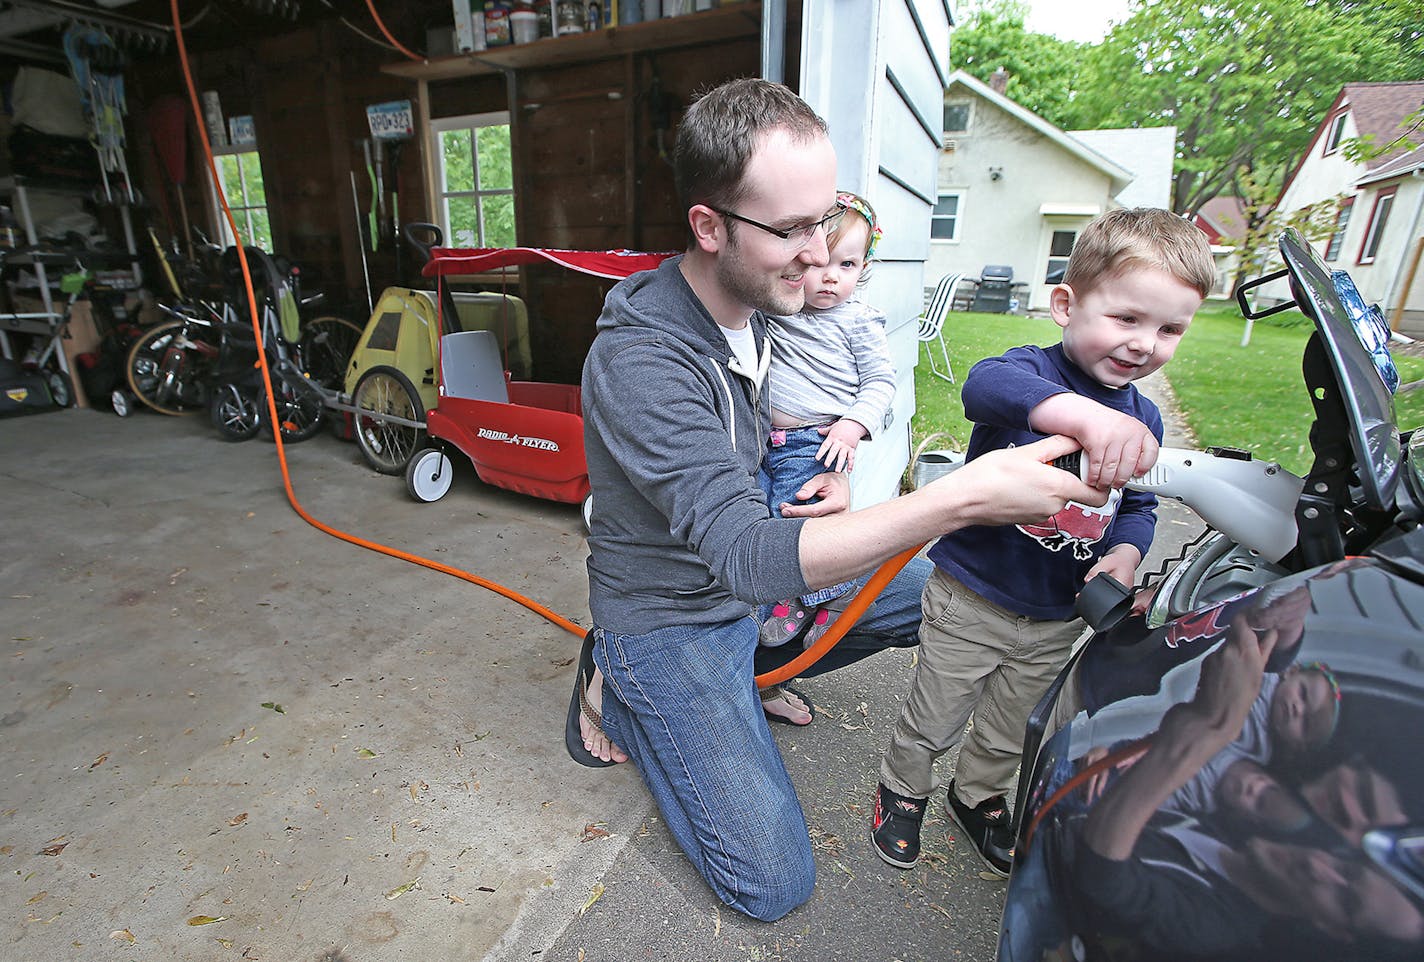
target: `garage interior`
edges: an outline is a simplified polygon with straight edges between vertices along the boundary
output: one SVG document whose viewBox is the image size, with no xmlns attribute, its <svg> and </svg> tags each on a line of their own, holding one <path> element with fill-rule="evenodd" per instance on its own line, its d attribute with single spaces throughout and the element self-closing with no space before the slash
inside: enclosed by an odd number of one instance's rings
<svg viewBox="0 0 1424 962">
<path fill-rule="evenodd" d="M 634 770 L 587 771 L 569 762 L 561 741 L 577 638 L 492 592 L 331 538 L 294 514 L 269 440 L 224 445 L 204 417 L 114 416 L 102 391 L 74 407 L 0 419 L 3 607 L 9 632 L 0 734 L 0 864 L 6 868 L 0 943 L 3 959 L 371 960 L 990 958 L 1003 888 L 981 878 L 972 856 L 935 831 L 925 873 L 884 871 L 863 840 L 877 760 L 911 667 L 910 652 L 894 652 L 801 684 L 819 713 L 807 730 L 775 731 L 811 824 L 820 883 L 791 926 L 765 927 L 720 908 L 663 828 Z M 222 157 L 256 151 L 272 252 L 288 257 L 326 297 L 319 310 L 366 325 L 369 291 L 429 285 L 396 225 L 440 220 L 441 178 L 426 130 L 457 118 L 507 116 L 513 239 L 522 246 L 663 251 L 683 246 L 667 156 L 682 111 L 699 89 L 760 70 L 763 4 L 751 1 L 470 54 L 455 54 L 450 0 L 373 1 L 386 31 L 423 61 L 401 55 L 360 0 L 181 0 L 178 6 L 196 90 L 221 107 Z M 54 282 L 54 314 L 75 310 L 57 281 L 78 262 L 104 275 L 103 309 L 149 324 L 167 283 L 149 229 L 177 264 L 190 255 L 197 233 L 223 243 L 198 135 L 211 118 L 183 117 L 181 168 L 170 170 L 174 134 L 149 122 L 168 97 L 187 103 L 168 0 L 0 0 L 0 194 L 57 187 L 78 230 L 12 224 L 0 289 L 0 326 L 16 361 L 52 345 L 51 367 L 78 354 L 57 329 L 5 320 L 37 299 L 19 280 L 39 262 Z M 326 435 L 286 448 L 296 500 L 321 523 L 495 580 L 587 625 L 586 546 L 577 507 L 495 489 L 458 461 L 452 494 L 439 504 L 414 504 L 396 480 L 371 471 L 350 441 Z M 48 180 L 63 144 L 17 154 L 11 93 L 20 70 L 48 72 L 77 91 L 63 37 L 75 24 L 103 30 L 118 48 L 126 100 L 124 158 L 133 198 L 82 137 L 90 179 Z M 459 279 L 464 289 L 514 292 L 527 304 L 532 381 L 575 384 L 609 280 L 526 266 Z M 369 107 L 408 101 L 416 133 L 398 148 L 385 144 L 378 190 Z M 786 80 L 796 84 L 800 3 L 785 7 Z"/>
</svg>

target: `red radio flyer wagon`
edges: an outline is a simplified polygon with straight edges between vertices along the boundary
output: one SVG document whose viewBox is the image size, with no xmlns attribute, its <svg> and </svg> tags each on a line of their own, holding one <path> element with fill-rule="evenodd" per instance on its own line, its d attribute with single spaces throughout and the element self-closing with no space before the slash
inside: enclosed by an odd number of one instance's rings
<svg viewBox="0 0 1424 962">
<path fill-rule="evenodd" d="M 534 248 L 468 249 L 433 247 L 423 273 L 438 280 L 440 317 L 436 364 L 438 374 L 436 403 L 426 414 L 423 428 L 430 444 L 414 452 L 405 470 L 408 493 L 417 500 L 430 503 L 444 496 L 452 482 L 451 448 L 459 451 L 471 460 L 480 479 L 490 485 L 544 499 L 583 505 L 585 522 L 588 515 L 589 484 L 584 449 L 580 386 L 515 380 L 507 372 L 498 338 L 489 330 L 459 330 L 445 278 L 524 264 L 547 263 L 599 277 L 619 280 L 635 272 L 654 268 L 671 254 L 615 250 L 598 252 Z"/>
</svg>

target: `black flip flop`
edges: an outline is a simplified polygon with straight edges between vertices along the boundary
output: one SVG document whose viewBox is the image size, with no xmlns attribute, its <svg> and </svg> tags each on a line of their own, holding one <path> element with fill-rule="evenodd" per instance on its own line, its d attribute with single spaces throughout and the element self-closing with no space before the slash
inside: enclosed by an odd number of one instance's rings
<svg viewBox="0 0 1424 962">
<path fill-rule="evenodd" d="M 595 667 L 593 656 L 593 634 L 590 630 L 585 637 L 581 649 L 572 696 L 567 713 L 565 733 L 566 750 L 573 760 L 583 766 L 595 768 L 609 767 L 618 763 L 611 760 L 601 759 L 586 749 L 580 729 L 580 715 L 584 712 L 585 694 L 590 684 Z M 588 720 L 601 731 L 601 719 L 591 715 Z"/>
<path fill-rule="evenodd" d="M 798 724 L 783 717 L 764 712 L 769 723 L 783 724 L 796 728 L 804 728 L 811 724 L 816 718 L 816 713 L 810 698 L 803 693 L 784 683 L 763 690 L 762 695 L 777 690 L 794 695 L 802 700 L 805 704 L 811 720 L 803 724 Z M 762 701 L 769 700 L 763 697 Z"/>
</svg>

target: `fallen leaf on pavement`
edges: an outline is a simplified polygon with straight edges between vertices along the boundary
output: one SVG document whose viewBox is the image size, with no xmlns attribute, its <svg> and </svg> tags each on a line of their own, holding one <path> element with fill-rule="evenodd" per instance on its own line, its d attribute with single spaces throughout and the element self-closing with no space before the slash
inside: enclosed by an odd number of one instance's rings
<svg viewBox="0 0 1424 962">
<path fill-rule="evenodd" d="M 42 900 L 47 897 L 47 891 L 41 891 L 27 900 L 26 905 L 32 905 Z"/>
<path fill-rule="evenodd" d="M 92 770 L 105 762 L 109 756 L 109 752 L 103 752 L 89 765 L 89 770 Z"/>
<path fill-rule="evenodd" d="M 41 854 L 52 856 L 58 856 L 67 846 L 69 842 L 61 842 L 57 841 L 41 849 Z"/>
<path fill-rule="evenodd" d="M 109 938 L 127 942 L 131 944 L 136 943 L 136 937 L 131 931 L 126 929 L 110 931 Z"/>
<path fill-rule="evenodd" d="M 229 826 L 237 826 L 243 823 L 248 817 L 248 813 L 244 812 L 235 816 L 227 822 Z"/>
<path fill-rule="evenodd" d="M 265 702 L 260 705 L 261 707 L 272 710 L 277 713 L 285 713 L 283 706 L 278 703 L 272 702 Z"/>
<path fill-rule="evenodd" d="M 610 837 L 610 832 L 601 826 L 601 823 L 591 823 L 585 825 L 581 842 L 585 842 L 596 839 Z"/>
<path fill-rule="evenodd" d="M 408 882 L 403 884 L 385 893 L 386 900 L 392 900 L 396 899 L 419 886 L 420 881 L 420 877 Z"/>
<path fill-rule="evenodd" d="M 356 748 L 356 753 L 359 757 L 368 758 L 372 758 L 377 757 L 377 753 L 367 748 Z"/>
<path fill-rule="evenodd" d="M 578 911 L 578 915 L 582 916 L 599 900 L 604 893 L 604 887 L 602 883 L 596 883 L 592 888 L 590 894 Z"/>
<path fill-rule="evenodd" d="M 225 916 L 214 917 L 205 915 L 195 915 L 187 920 L 187 925 L 192 926 L 202 926 L 225 921 L 229 918 Z"/>
</svg>

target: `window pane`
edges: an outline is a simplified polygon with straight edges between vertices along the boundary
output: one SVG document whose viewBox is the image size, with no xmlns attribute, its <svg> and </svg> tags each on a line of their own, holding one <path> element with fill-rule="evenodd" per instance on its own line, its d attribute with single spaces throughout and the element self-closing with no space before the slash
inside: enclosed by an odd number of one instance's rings
<svg viewBox="0 0 1424 962">
<path fill-rule="evenodd" d="M 1324 259 L 1331 262 L 1338 258 L 1353 207 L 1353 198 L 1341 207 L 1337 219 L 1334 232 L 1331 237 L 1326 251 Z"/>
<path fill-rule="evenodd" d="M 216 158 L 221 188 L 230 206 L 241 206 L 243 202 L 241 191 L 241 178 L 238 157 L 234 155 L 221 155 Z"/>
<path fill-rule="evenodd" d="M 1050 247 L 1050 256 L 1056 258 L 1067 258 L 1071 253 L 1076 237 L 1076 232 L 1070 231 L 1053 231 Z"/>
<path fill-rule="evenodd" d="M 1379 198 L 1375 211 L 1375 215 L 1371 224 L 1367 237 L 1366 247 L 1363 253 L 1363 259 L 1374 259 L 1377 254 L 1394 198 L 1393 194 Z"/>
<path fill-rule="evenodd" d="M 249 210 L 250 222 L 248 242 L 268 252 L 273 250 L 270 221 L 265 207 L 256 207 Z"/>
<path fill-rule="evenodd" d="M 449 238 L 447 242 L 450 246 L 461 247 L 471 247 L 490 246 L 481 243 L 479 237 L 478 210 L 476 198 L 472 197 L 447 197 L 447 222 L 449 226 Z"/>
<path fill-rule="evenodd" d="M 485 247 L 505 247 L 516 246 L 514 212 L 514 199 L 512 195 L 484 196 L 482 203 L 484 218 Z"/>
<path fill-rule="evenodd" d="M 241 170 L 245 189 L 246 203 L 251 206 L 266 206 L 265 188 L 259 159 L 257 153 L 238 154 L 239 166 Z"/>
<path fill-rule="evenodd" d="M 940 195 L 934 209 L 934 216 L 953 216 L 957 214 L 960 199 L 959 195 Z"/>
<path fill-rule="evenodd" d="M 444 191 L 471 191 L 476 188 L 471 147 L 472 131 L 466 130 L 445 131 L 440 134 L 442 158 L 444 169 Z"/>
<path fill-rule="evenodd" d="M 510 129 L 507 124 L 476 128 L 478 148 L 479 187 L 484 190 L 513 188 L 512 165 L 510 143 Z"/>
<path fill-rule="evenodd" d="M 943 113 L 943 132 L 965 132 L 968 128 L 970 106 L 966 101 L 956 103 L 945 103 Z"/>
<path fill-rule="evenodd" d="M 1346 114 L 1341 112 L 1332 122 L 1327 135 L 1326 150 L 1327 153 L 1334 151 L 1338 148 L 1343 134 L 1343 129 L 1345 124 Z"/>
</svg>

